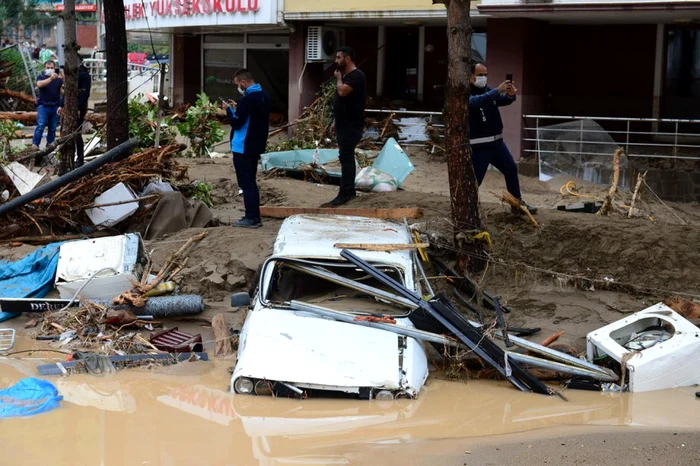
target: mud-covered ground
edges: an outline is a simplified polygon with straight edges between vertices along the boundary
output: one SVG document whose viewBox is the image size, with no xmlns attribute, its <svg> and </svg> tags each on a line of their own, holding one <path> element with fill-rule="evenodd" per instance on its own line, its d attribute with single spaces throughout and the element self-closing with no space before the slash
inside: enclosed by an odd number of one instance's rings
<svg viewBox="0 0 700 466">
<path fill-rule="evenodd" d="M 279 464 L 291 461 L 300 464 L 577 464 L 692 464 L 697 456 L 698 403 L 692 387 L 660 393 L 619 394 L 567 391 L 569 401 L 517 392 L 505 383 L 487 380 L 448 382 L 431 377 L 419 399 L 387 408 L 370 403 L 344 400 L 292 400 L 228 395 L 228 371 L 236 360 L 231 357 L 209 364 L 197 362 L 171 368 L 126 370 L 110 376 L 71 376 L 55 380 L 64 398 L 64 408 L 12 426 L 5 420 L 0 428 L 0 437 L 22 455 L 24 464 L 93 464 Z M 555 331 L 566 332 L 559 342 L 584 350 L 586 333 L 672 296 L 700 299 L 700 205 L 661 203 L 644 190 L 631 219 L 622 206 L 611 217 L 556 211 L 556 205 L 603 198 L 608 188 L 577 181 L 579 196 L 560 194 L 560 188 L 570 180 L 564 177 L 547 183 L 521 176 L 524 199 L 539 208 L 537 229 L 499 200 L 505 184 L 499 173 L 490 171 L 480 191 L 482 218 L 494 242 L 485 272 L 474 278 L 513 309 L 507 317 L 510 326 L 543 328 L 534 340 L 538 341 Z M 208 350 L 213 350 L 211 318 L 221 311 L 231 328 L 240 328 L 246 313 L 230 306 L 230 293 L 253 289 L 255 272 L 269 254 L 282 220 L 267 219 L 257 231 L 226 226 L 243 215 L 242 202 L 229 159 L 187 160 L 190 177 L 214 185 L 215 213 L 222 225 L 207 229 L 209 234 L 190 253 L 179 284 L 182 292 L 202 294 L 207 310 L 192 320 L 167 323 L 193 333 L 202 333 Z M 414 221 L 432 242 L 450 240 L 448 184 L 445 161 L 417 152 L 411 156 L 416 168 L 399 192 L 360 195 L 349 207 L 421 207 L 426 217 Z M 314 208 L 334 197 L 337 187 L 284 178 L 259 177 L 263 204 Z M 0 365 L 0 382 L 4 387 L 34 373 L 42 353 L 13 356 Z M 200 229 L 190 229 L 147 243 L 156 269 Z M 30 318 L 22 316 L 2 324 L 18 329 L 20 350 L 39 348 L 23 324 Z M 0 245 L 0 258 L 18 259 L 36 247 Z M 436 288 L 449 289 L 434 270 L 426 270 Z M 52 439 L 51 448 L 36 448 L 36 439 Z M 618 201 L 629 206 L 632 193 L 620 192 Z M 631 431 L 629 426 L 647 426 L 652 432 Z M 574 430 L 561 430 L 564 425 L 577 426 Z M 599 426 L 618 426 L 604 431 Z"/>
</svg>

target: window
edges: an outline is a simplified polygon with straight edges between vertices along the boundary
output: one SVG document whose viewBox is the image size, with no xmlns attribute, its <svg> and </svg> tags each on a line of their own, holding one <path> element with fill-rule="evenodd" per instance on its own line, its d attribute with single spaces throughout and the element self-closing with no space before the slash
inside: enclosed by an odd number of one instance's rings
<svg viewBox="0 0 700 466">
<path fill-rule="evenodd" d="M 700 118 L 700 29 L 686 28 L 668 30 L 667 35 L 664 104 L 664 118 L 682 118 L 695 119 Z"/>
<path fill-rule="evenodd" d="M 227 99 L 231 99 L 240 97 L 233 82 L 233 75 L 239 69 L 244 67 L 244 49 L 204 49 L 204 60 L 203 87 L 204 91 L 211 99 L 216 100 L 220 97 Z"/>
</svg>

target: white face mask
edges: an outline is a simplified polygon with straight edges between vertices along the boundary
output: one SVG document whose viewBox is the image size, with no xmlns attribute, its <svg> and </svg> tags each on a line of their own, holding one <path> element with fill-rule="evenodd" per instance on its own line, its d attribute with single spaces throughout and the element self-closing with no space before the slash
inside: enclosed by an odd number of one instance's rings
<svg viewBox="0 0 700 466">
<path fill-rule="evenodd" d="M 485 88 L 487 84 L 487 77 L 485 76 L 477 76 L 475 81 L 474 84 L 476 87 L 481 88 Z"/>
<path fill-rule="evenodd" d="M 245 94 L 245 90 L 243 89 L 239 86 L 237 89 L 239 93 L 243 95 Z"/>
</svg>

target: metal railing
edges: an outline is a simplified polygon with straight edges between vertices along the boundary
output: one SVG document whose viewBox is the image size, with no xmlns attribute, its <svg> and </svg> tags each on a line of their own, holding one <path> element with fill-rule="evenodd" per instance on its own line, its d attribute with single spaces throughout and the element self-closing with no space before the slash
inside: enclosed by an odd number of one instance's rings
<svg viewBox="0 0 700 466">
<path fill-rule="evenodd" d="M 128 63 L 129 77 L 129 92 L 132 97 L 139 95 L 152 94 L 158 94 L 160 91 L 160 70 L 153 66 Z M 106 93 L 106 59 L 84 59 L 83 63 L 89 71 L 92 79 L 93 95 L 102 93 Z M 163 92 L 167 95 L 170 89 L 170 85 L 169 74 L 166 67 L 165 86 Z M 141 97 L 143 101 L 146 98 Z"/>
<path fill-rule="evenodd" d="M 535 153 L 539 156 L 548 155 L 593 156 L 602 154 L 600 146 L 614 144 L 625 149 L 626 156 L 634 158 L 665 158 L 691 160 L 700 160 L 700 120 L 639 118 L 597 117 L 542 115 L 523 115 L 526 123 L 523 140 L 526 144 L 525 153 Z M 595 122 L 594 128 L 586 122 Z M 570 123 L 567 127 L 560 123 Z"/>
</svg>

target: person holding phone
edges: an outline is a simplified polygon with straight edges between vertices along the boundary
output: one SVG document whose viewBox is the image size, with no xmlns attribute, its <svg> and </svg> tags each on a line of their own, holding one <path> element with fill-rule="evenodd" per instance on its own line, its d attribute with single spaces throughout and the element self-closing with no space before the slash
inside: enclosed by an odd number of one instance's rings
<svg viewBox="0 0 700 466">
<path fill-rule="evenodd" d="M 223 101 L 226 109 L 228 122 L 231 126 L 231 149 L 233 156 L 233 162 L 239 187 L 243 192 L 245 216 L 231 225 L 235 227 L 248 228 L 257 228 L 262 227 L 260 209 L 260 198 L 256 178 L 258 164 L 261 154 L 265 153 L 269 127 L 269 120 L 271 109 L 271 101 L 268 95 L 255 80 L 253 74 L 245 69 L 239 69 L 234 76 L 234 83 L 242 97 L 237 104 Z"/>
<path fill-rule="evenodd" d="M 59 108 L 63 106 L 61 91 L 63 84 L 63 75 L 61 71 L 56 69 L 55 61 L 49 60 L 44 63 L 44 71 L 37 77 L 37 86 L 39 89 L 38 97 L 36 102 L 37 112 L 37 122 L 32 141 L 33 148 L 38 150 L 43 136 L 44 129 L 48 127 L 46 140 L 48 145 L 54 142 L 59 119 Z M 35 164 L 39 165 L 42 160 L 35 160 Z"/>
<path fill-rule="evenodd" d="M 516 100 L 517 90 L 514 83 L 512 74 L 508 74 L 505 81 L 493 90 L 487 86 L 488 71 L 486 65 L 479 63 L 473 63 L 471 67 L 471 91 L 469 101 L 469 115 L 470 143 L 472 151 L 472 161 L 478 184 L 482 183 L 489 165 L 493 165 L 504 175 L 507 189 L 532 215 L 537 212 L 537 208 L 527 205 L 522 199 L 517 166 L 513 157 L 505 143 L 502 136 L 503 126 L 499 108 L 511 104 Z M 513 207 L 514 213 L 522 211 Z"/>
</svg>

